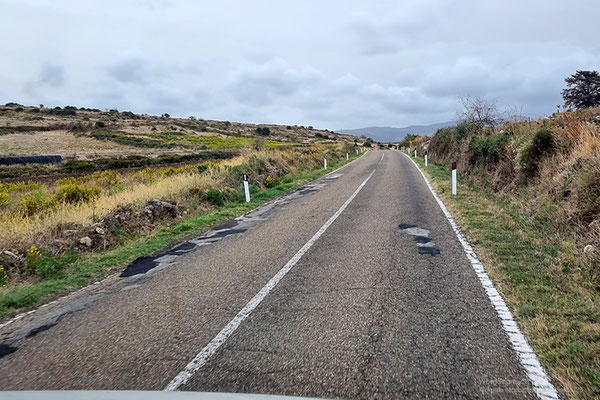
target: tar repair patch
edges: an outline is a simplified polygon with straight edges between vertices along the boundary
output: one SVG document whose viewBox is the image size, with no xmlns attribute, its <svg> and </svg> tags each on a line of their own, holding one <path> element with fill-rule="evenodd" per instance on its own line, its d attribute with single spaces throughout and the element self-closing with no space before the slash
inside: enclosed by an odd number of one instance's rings
<svg viewBox="0 0 600 400">
<path fill-rule="evenodd" d="M 404 233 L 413 236 L 415 240 L 419 254 L 426 254 L 435 255 L 440 254 L 440 250 L 435 244 L 430 237 L 430 233 L 428 230 L 421 228 L 416 225 L 403 223 L 399 225 L 398 232 Z"/>
</svg>

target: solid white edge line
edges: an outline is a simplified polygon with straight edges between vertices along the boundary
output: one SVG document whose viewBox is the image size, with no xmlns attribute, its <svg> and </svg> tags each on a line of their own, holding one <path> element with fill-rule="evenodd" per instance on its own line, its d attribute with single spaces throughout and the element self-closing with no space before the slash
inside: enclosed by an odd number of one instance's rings
<svg viewBox="0 0 600 400">
<path fill-rule="evenodd" d="M 180 373 L 171 380 L 164 390 L 167 391 L 174 391 L 179 389 L 183 385 L 201 368 L 206 364 L 209 360 L 242 323 L 275 287 L 279 282 L 294 266 L 339 216 L 367 183 L 374 173 L 375 169 L 370 174 L 336 212 L 304 245 L 265 285 L 238 313 L 187 365 Z"/>
<path fill-rule="evenodd" d="M 504 300 L 495 287 L 465 236 L 440 198 L 437 194 L 427 178 L 413 159 L 402 152 L 412 162 L 420 173 L 436 201 L 445 215 L 463 248 L 477 276 L 496 312 L 502 324 L 504 330 L 535 392 L 540 399 L 559 399 L 558 394 L 537 356 L 520 330 Z"/>
</svg>

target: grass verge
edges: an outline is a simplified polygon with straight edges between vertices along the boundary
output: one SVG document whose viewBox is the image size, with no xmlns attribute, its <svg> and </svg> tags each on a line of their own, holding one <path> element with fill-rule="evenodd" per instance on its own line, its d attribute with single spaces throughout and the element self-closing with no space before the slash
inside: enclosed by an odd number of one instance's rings
<svg viewBox="0 0 600 400">
<path fill-rule="evenodd" d="M 315 170 L 295 175 L 288 175 L 281 178 L 282 183 L 271 188 L 259 189 L 253 186 L 251 190 L 251 202 L 246 204 L 242 196 L 235 196 L 236 200 L 228 202 L 223 206 L 208 213 L 192 216 L 148 235 L 133 238 L 123 245 L 109 251 L 101 253 L 69 254 L 65 256 L 52 257 L 46 256 L 41 262 L 47 265 L 60 265 L 63 272 L 60 276 L 14 287 L 0 289 L 0 320 L 9 317 L 25 309 L 34 307 L 53 298 L 67 293 L 87 285 L 121 269 L 136 258 L 149 255 L 194 235 L 201 233 L 222 222 L 240 215 L 323 175 L 349 162 L 345 160 L 330 163 L 330 170 Z M 361 156 L 352 154 L 350 161 Z"/>
<path fill-rule="evenodd" d="M 489 274 L 511 308 L 523 331 L 554 380 L 569 398 L 578 399 L 600 398 L 600 315 L 598 286 L 590 279 L 582 279 L 572 267 L 574 255 L 570 244 L 561 240 L 561 236 L 551 228 L 547 221 L 532 218 L 520 213 L 518 195 L 497 192 L 474 183 L 472 178 L 459 179 L 457 195 L 451 196 L 451 171 L 449 165 L 442 165 L 429 161 L 426 169 L 422 157 L 413 158 L 424 172 L 471 242 Z"/>
</svg>

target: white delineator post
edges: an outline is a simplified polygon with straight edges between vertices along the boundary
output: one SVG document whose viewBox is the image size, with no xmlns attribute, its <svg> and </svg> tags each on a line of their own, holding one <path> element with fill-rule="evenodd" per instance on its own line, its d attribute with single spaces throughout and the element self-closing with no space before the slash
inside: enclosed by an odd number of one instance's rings
<svg viewBox="0 0 600 400">
<path fill-rule="evenodd" d="M 250 202 L 250 194 L 249 189 L 248 178 L 247 174 L 243 174 L 243 181 L 245 194 L 245 198 L 247 203 Z"/>
<path fill-rule="evenodd" d="M 425 162 L 425 167 L 429 166 L 428 165 L 428 156 L 426 152 L 424 156 Z"/>
<path fill-rule="evenodd" d="M 452 165 L 452 195 L 456 195 L 457 193 L 457 185 L 456 166 L 456 162 L 453 162 Z"/>
<path fill-rule="evenodd" d="M 326 171 L 327 167 L 327 160 L 325 156 L 324 161 L 324 168 Z"/>
<path fill-rule="evenodd" d="M 346 159 L 349 160 L 349 155 L 347 152 L 346 157 Z"/>
<path fill-rule="evenodd" d="M 414 155 L 415 159 L 417 156 L 417 151 L 415 148 Z"/>
</svg>

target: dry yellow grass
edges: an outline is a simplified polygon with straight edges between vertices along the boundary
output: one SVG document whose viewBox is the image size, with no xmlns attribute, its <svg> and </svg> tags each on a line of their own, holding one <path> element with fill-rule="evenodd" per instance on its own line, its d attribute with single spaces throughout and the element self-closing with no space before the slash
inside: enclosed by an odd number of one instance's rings
<svg viewBox="0 0 600 400">
<path fill-rule="evenodd" d="M 0 248 L 12 248 L 15 244 L 33 242 L 35 238 L 48 232 L 54 228 L 63 224 L 75 224 L 83 226 L 91 226 L 95 219 L 106 215 L 119 207 L 127 205 L 140 205 L 153 198 L 168 198 L 195 187 L 206 189 L 216 184 L 216 178 L 209 174 L 181 174 L 160 179 L 150 184 L 138 183 L 121 192 L 111 195 L 105 195 L 90 203 L 74 204 L 61 204 L 42 213 L 27 217 L 16 213 L 8 213 L 0 214 L 0 225 L 3 229 L 0 233 Z"/>
<path fill-rule="evenodd" d="M 82 227 L 89 227 L 96 221 L 120 207 L 131 205 L 140 207 L 149 200 L 155 198 L 169 200 L 176 200 L 193 187 L 195 191 L 202 192 L 214 187 L 223 187 L 225 168 L 239 165 L 247 161 L 253 156 L 266 160 L 273 166 L 290 172 L 295 169 L 290 163 L 290 159 L 302 157 L 296 153 L 294 158 L 286 152 L 273 151 L 269 150 L 255 151 L 248 150 L 241 155 L 230 159 L 224 160 L 200 175 L 193 169 L 188 172 L 159 178 L 148 182 L 140 182 L 135 173 L 120 178 L 125 189 L 113 194 L 103 194 L 93 202 L 76 204 L 62 203 L 41 212 L 26 217 L 20 210 L 0 212 L 0 249 L 13 249 L 22 247 L 26 244 L 36 242 L 36 238 L 45 236 L 60 226 L 76 225 Z"/>
<path fill-rule="evenodd" d="M 60 226 L 74 224 L 85 227 L 93 225 L 94 221 L 105 216 L 120 207 L 130 205 L 141 206 L 150 199 L 175 199 L 193 187 L 198 191 L 204 191 L 214 187 L 222 186 L 223 178 L 223 168 L 239 165 L 247 161 L 254 155 L 262 159 L 268 159 L 273 163 L 280 165 L 286 164 L 285 155 L 281 152 L 268 150 L 256 151 L 248 151 L 239 156 L 219 162 L 219 164 L 202 174 L 192 172 L 168 176 L 146 183 L 139 182 L 133 175 L 122 178 L 126 190 L 110 195 L 104 194 L 93 202 L 76 204 L 63 203 L 37 214 L 26 216 L 19 212 L 8 212 L 0 213 L 0 249 L 8 249 L 22 247 L 22 243 L 34 243 L 38 237 L 45 235 Z"/>
</svg>

